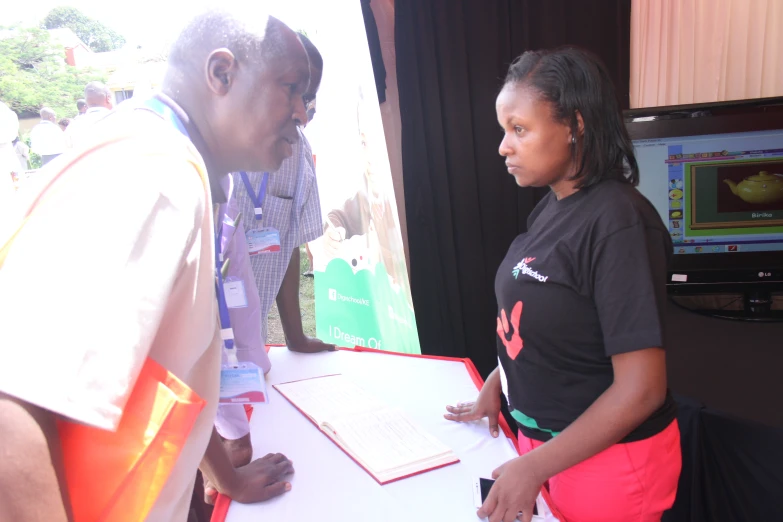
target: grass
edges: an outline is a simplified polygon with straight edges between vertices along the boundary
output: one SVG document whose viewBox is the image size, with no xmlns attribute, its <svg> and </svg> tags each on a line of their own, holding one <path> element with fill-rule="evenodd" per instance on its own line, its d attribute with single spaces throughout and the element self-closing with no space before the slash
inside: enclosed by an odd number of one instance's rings
<svg viewBox="0 0 783 522">
<path fill-rule="evenodd" d="M 300 266 L 300 307 L 302 315 L 303 328 L 304 334 L 315 338 L 316 326 L 314 292 L 314 277 L 306 277 L 302 275 L 309 270 L 309 263 L 305 248 L 301 247 Z"/>
<path fill-rule="evenodd" d="M 302 318 L 303 330 L 306 336 L 315 337 L 316 326 L 315 317 L 314 286 L 314 278 L 310 277 L 305 277 L 303 274 L 309 269 L 307 256 L 304 248 L 302 246 L 300 258 L 300 307 Z M 273 304 L 268 317 L 268 323 L 267 344 L 285 344 L 285 338 L 276 304 Z"/>
</svg>

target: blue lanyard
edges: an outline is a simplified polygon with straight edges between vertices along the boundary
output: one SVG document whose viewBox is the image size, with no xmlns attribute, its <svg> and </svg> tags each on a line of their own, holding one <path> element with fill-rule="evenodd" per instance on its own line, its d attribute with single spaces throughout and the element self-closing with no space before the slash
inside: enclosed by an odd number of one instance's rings
<svg viewBox="0 0 783 522">
<path fill-rule="evenodd" d="M 217 227 L 215 234 L 215 250 L 216 288 L 221 326 L 221 336 L 224 342 L 225 347 L 229 354 L 229 362 L 236 363 L 235 357 L 233 329 L 231 327 L 229 314 L 225 294 L 221 269 L 223 262 L 223 255 L 221 247 L 222 224 Z M 187 131 L 182 121 L 173 110 L 173 109 L 157 98 L 149 98 L 143 104 L 143 106 L 159 115 L 169 122 L 187 138 L 190 139 Z M 266 179 L 263 186 L 265 191 Z"/>
<path fill-rule="evenodd" d="M 230 318 L 225 297 L 225 292 L 221 269 L 223 262 L 223 255 L 221 249 L 222 223 L 215 234 L 216 270 L 216 291 L 218 299 L 219 314 L 221 325 L 221 336 L 227 349 L 229 354 L 233 354 L 234 342 L 233 330 L 230 323 Z M 236 361 L 229 361 L 235 364 Z M 231 355 L 228 356 L 231 360 Z"/>
<path fill-rule="evenodd" d="M 187 138 L 190 139 L 184 124 L 171 107 L 170 107 L 157 98 L 150 98 L 144 101 L 143 105 L 168 121 Z"/>
<path fill-rule="evenodd" d="M 263 214 L 262 207 L 266 192 L 269 175 L 267 171 L 264 173 L 258 195 L 255 191 L 246 173 L 247 172 L 240 172 L 240 175 L 247 191 L 254 205 L 255 219 L 258 221 L 262 220 Z"/>
</svg>

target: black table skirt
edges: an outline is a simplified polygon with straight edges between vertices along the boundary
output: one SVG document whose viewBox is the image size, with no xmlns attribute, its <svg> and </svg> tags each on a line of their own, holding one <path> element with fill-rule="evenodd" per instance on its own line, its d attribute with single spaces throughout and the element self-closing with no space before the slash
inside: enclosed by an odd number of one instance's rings
<svg viewBox="0 0 783 522">
<path fill-rule="evenodd" d="M 675 396 L 679 408 L 678 419 L 682 437 L 683 467 L 676 500 L 672 509 L 664 515 L 663 522 L 783 522 L 783 430 L 730 416 L 704 407 L 699 403 L 684 397 Z"/>
</svg>

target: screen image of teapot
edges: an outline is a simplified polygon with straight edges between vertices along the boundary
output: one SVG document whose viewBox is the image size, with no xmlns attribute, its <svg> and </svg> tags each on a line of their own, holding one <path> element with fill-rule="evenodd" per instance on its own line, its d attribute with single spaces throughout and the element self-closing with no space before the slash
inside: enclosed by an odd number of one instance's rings
<svg viewBox="0 0 783 522">
<path fill-rule="evenodd" d="M 783 200 L 783 174 L 771 174 L 766 171 L 761 171 L 757 174 L 746 178 L 738 183 L 732 180 L 728 179 L 722 181 L 730 187 L 732 193 L 744 201 L 751 204 L 770 204 Z"/>
</svg>

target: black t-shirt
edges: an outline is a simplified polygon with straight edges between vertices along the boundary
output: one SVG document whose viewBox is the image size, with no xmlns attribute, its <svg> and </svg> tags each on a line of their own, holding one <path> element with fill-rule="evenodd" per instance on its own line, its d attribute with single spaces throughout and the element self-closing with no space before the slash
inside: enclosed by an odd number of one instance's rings
<svg viewBox="0 0 783 522">
<path fill-rule="evenodd" d="M 667 266 L 673 250 L 670 236 L 654 207 L 631 185 L 618 181 L 604 181 L 558 201 L 551 192 L 534 209 L 528 220 L 528 231 L 515 239 L 497 273 L 495 287 L 498 303 L 498 351 L 503 384 L 512 412 L 523 434 L 537 440 L 547 440 L 563 430 L 585 411 L 613 382 L 612 355 L 653 347 L 664 347 L 663 308 L 665 303 Z M 676 416 L 676 407 L 668 391 L 664 405 L 622 441 L 628 442 L 647 438 L 663 430 Z"/>
</svg>

